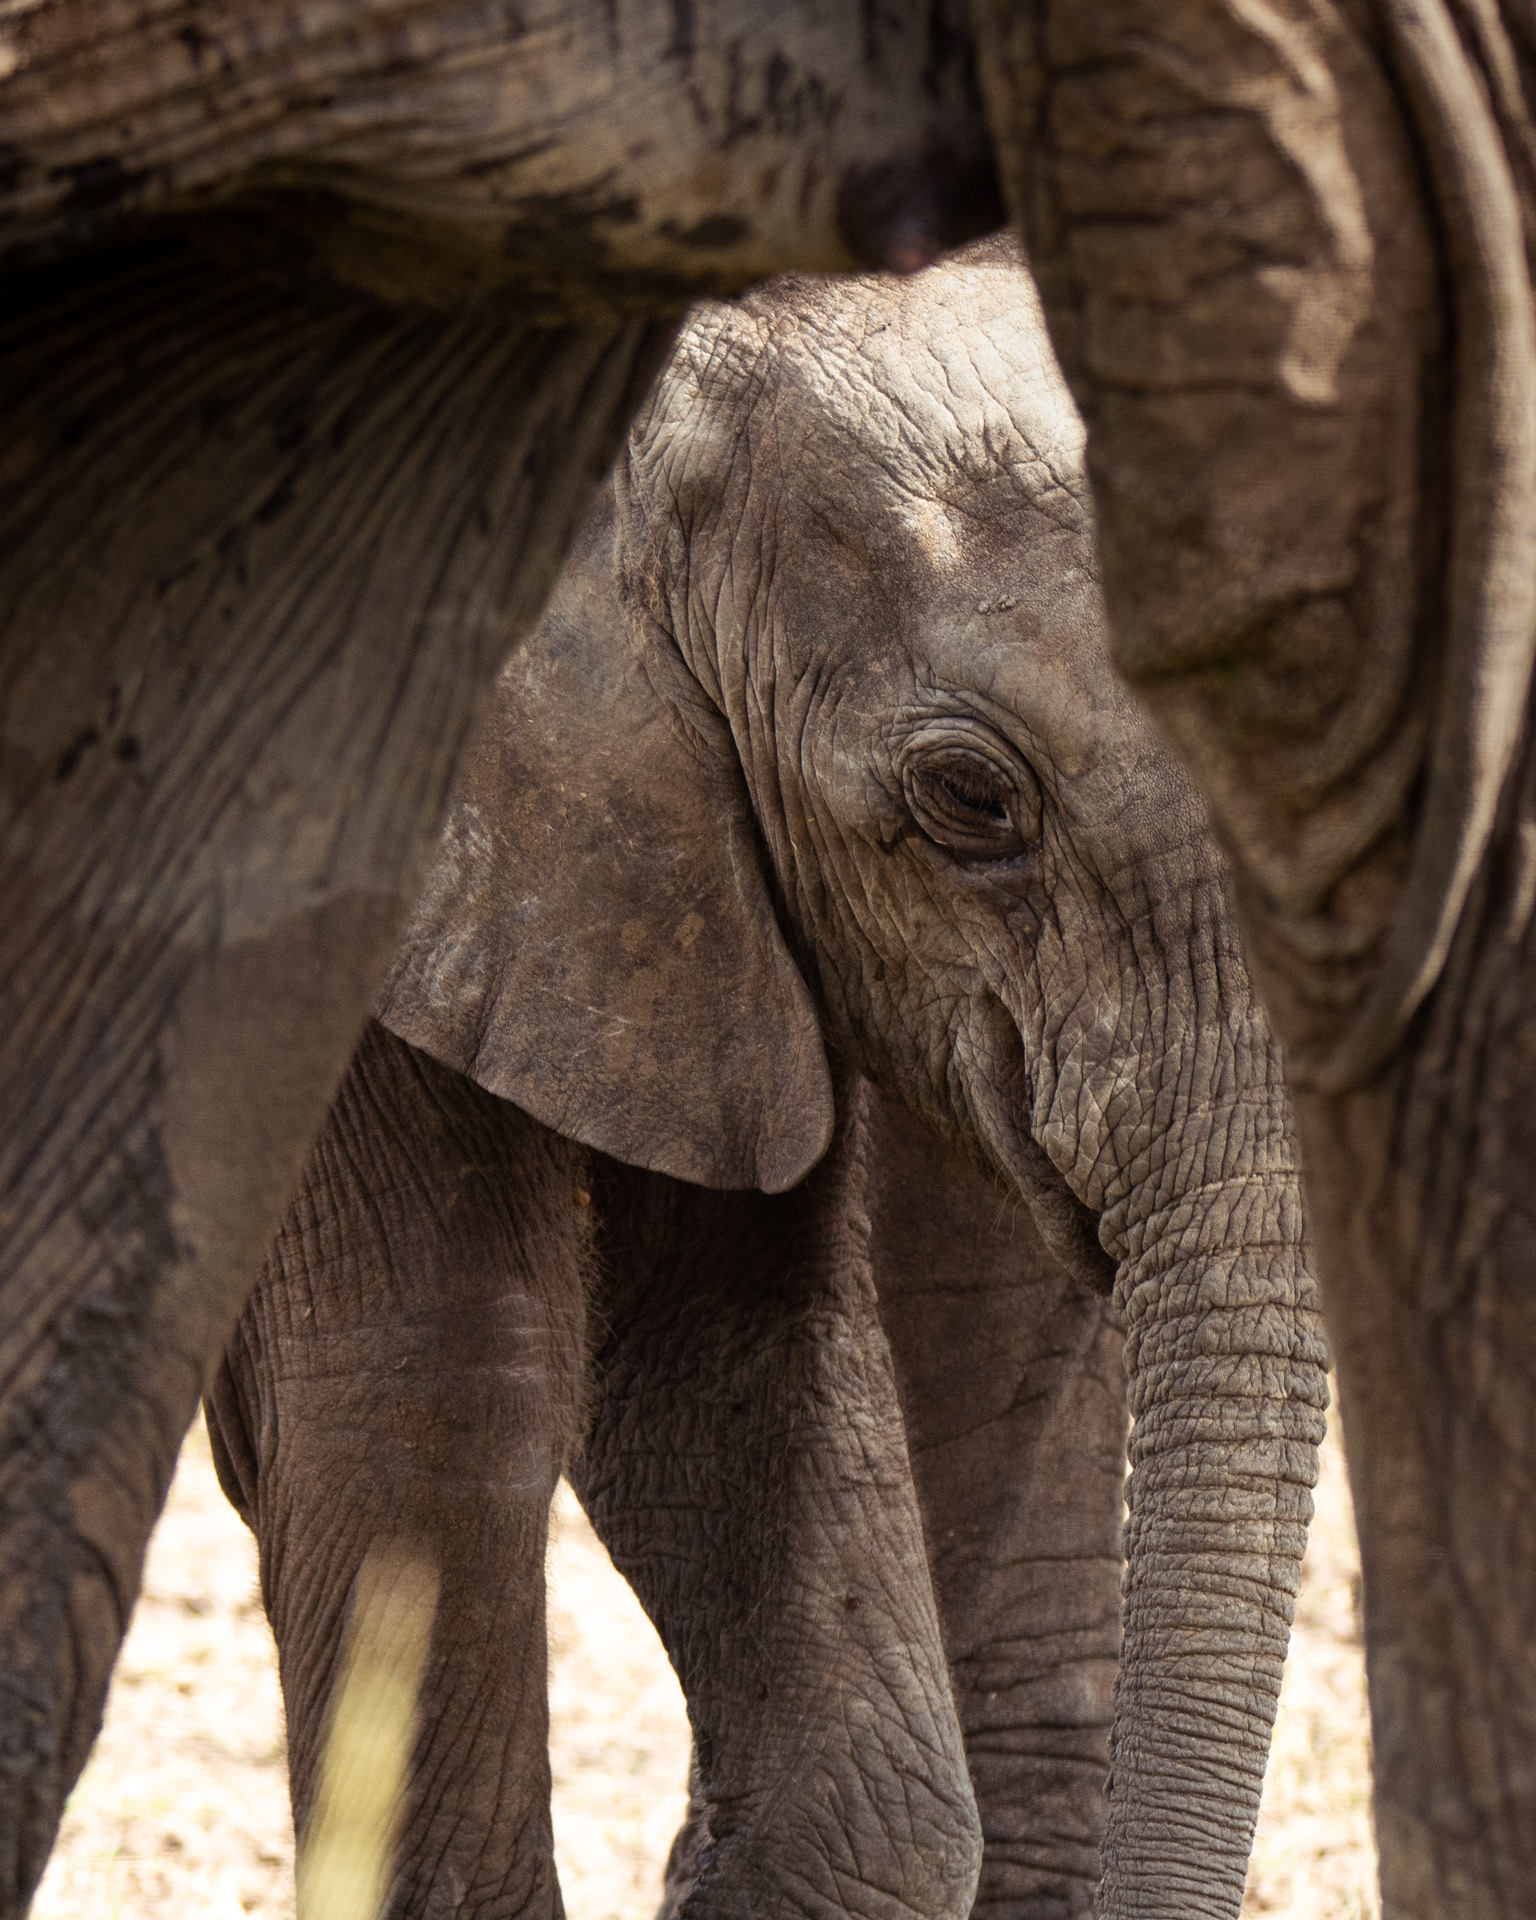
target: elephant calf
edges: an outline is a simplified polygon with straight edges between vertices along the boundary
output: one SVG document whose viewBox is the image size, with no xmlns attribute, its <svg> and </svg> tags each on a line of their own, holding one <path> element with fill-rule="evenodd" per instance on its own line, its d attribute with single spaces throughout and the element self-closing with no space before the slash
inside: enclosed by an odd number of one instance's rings
<svg viewBox="0 0 1536 1920">
<path fill-rule="evenodd" d="M 964 1915 L 978 1865 L 961 1725 L 986 1836 L 979 1904 L 1017 1916 L 1088 1911 L 1102 1833 L 1102 1916 L 1232 1916 L 1238 1908 L 1310 1507 L 1326 1384 L 1281 1067 L 1235 941 L 1221 861 L 1192 790 L 1109 671 L 1077 425 L 1018 262 L 996 247 L 904 283 L 789 281 L 693 316 L 540 628 L 508 668 L 402 951 L 212 1397 L 225 1480 L 255 1525 L 282 1658 L 301 1828 L 345 1598 L 365 1547 L 379 1534 L 425 1543 L 443 1567 L 443 1596 L 394 1912 L 551 1912 L 540 1569 L 547 1500 L 570 1444 L 586 1505 L 650 1611 L 683 1678 L 695 1734 L 695 1807 L 670 1896 L 681 1911 Z M 1132 1429 L 1123 1618 L 1106 1784 L 1124 1398 L 1106 1293 L 1122 1330 Z M 959 1701 L 950 1698 L 878 1300 L 895 1353 Z"/>
</svg>

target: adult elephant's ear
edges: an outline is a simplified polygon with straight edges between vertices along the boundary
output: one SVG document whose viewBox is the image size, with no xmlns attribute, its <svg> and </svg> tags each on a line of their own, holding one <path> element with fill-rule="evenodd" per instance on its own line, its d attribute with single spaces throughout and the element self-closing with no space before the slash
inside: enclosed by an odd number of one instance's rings
<svg viewBox="0 0 1536 1920">
<path fill-rule="evenodd" d="M 780 1191 L 796 1184 L 826 1151 L 833 1123 L 833 1095 L 815 1007 L 781 936 L 765 882 L 755 823 L 728 729 L 677 658 L 625 610 L 616 576 L 612 488 L 606 489 L 538 628 L 504 671 L 487 726 L 472 753 L 400 954 L 379 1000 L 379 1018 L 396 1033 L 562 1132 L 624 1161 L 706 1185 Z"/>
</svg>

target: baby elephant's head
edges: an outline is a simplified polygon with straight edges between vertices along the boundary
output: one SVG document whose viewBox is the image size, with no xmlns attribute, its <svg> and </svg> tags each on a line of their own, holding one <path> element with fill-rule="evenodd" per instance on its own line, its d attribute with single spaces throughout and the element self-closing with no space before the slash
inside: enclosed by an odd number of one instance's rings
<svg viewBox="0 0 1536 1920">
<path fill-rule="evenodd" d="M 1236 944 L 1219 855 L 1196 797 L 1110 673 L 1077 426 L 1018 265 L 994 252 L 906 282 L 788 283 L 694 316 L 540 629 L 510 666 L 381 1012 L 389 1025 L 562 1130 L 619 1157 L 705 1184 L 790 1187 L 825 1151 L 834 1115 L 829 1050 L 846 1057 L 963 1144 L 1030 1205 L 1044 1237 L 1087 1285 L 1112 1285 L 1125 1319 L 1132 1430 L 1125 1606 L 1101 1912 L 1150 1912 L 1139 1876 L 1168 1872 L 1179 1899 L 1198 1884 L 1201 1914 L 1236 1914 L 1299 1566 L 1327 1387 L 1281 1067 Z M 1190 1777 L 1220 1784 L 1190 1803 Z"/>
<path fill-rule="evenodd" d="M 539 629 L 509 667 L 382 1010 L 388 1024 L 556 1127 L 622 1158 L 713 1186 L 794 1184 L 824 1151 L 831 1125 L 829 1045 L 897 1094 L 1022 1193 L 1057 1252 L 1104 1285 L 1153 1211 L 1193 1184 L 1290 1172 L 1293 1155 L 1274 1053 L 1233 940 L 1220 858 L 1197 797 L 1110 671 L 1096 576 L 1080 426 L 1050 352 L 1031 286 L 1014 257 L 996 243 L 908 283 L 781 281 L 748 301 L 696 311 Z"/>
</svg>

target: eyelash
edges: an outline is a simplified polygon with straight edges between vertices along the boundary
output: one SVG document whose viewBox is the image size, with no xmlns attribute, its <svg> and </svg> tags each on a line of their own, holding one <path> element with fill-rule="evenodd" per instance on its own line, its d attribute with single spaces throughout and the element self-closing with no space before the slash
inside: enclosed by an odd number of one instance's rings
<svg viewBox="0 0 1536 1920">
<path fill-rule="evenodd" d="M 988 754 L 959 741 L 944 741 L 914 750 L 907 758 L 902 777 L 908 809 L 923 836 L 954 858 L 983 861 L 1012 858 L 1024 852 L 1039 826 L 1039 795 L 1027 766 L 1003 768 Z"/>
<path fill-rule="evenodd" d="M 949 774 L 938 772 L 932 777 L 958 805 L 990 818 L 999 819 L 1007 817 L 1006 799 L 1001 797 L 995 786 L 984 795 L 978 791 L 967 792 L 962 781 Z M 978 779 L 977 789 L 985 784 Z"/>
</svg>

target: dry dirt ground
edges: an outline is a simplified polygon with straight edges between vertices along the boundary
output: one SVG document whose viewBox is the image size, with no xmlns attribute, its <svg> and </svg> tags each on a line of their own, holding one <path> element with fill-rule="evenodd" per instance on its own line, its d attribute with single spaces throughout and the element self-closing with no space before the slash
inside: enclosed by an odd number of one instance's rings
<svg viewBox="0 0 1536 1920">
<path fill-rule="evenodd" d="M 272 1645 L 257 1595 L 253 1543 L 217 1490 L 200 1420 L 188 1438 L 169 1505 L 152 1544 L 143 1593 L 114 1681 L 104 1733 L 69 1805 L 58 1849 L 32 1910 L 33 1920 L 292 1920 L 292 1833 L 286 1800 L 282 1717 Z M 551 1680 L 557 1852 L 571 1920 L 641 1920 L 653 1910 L 667 1848 L 683 1809 L 688 1742 L 681 1697 L 651 1628 L 591 1533 L 568 1490 L 561 1489 L 551 1554 Z M 1298 1920 L 1376 1920 L 1363 1671 L 1357 1619 L 1357 1558 L 1342 1459 L 1330 1440 L 1244 1913 Z"/>
</svg>

